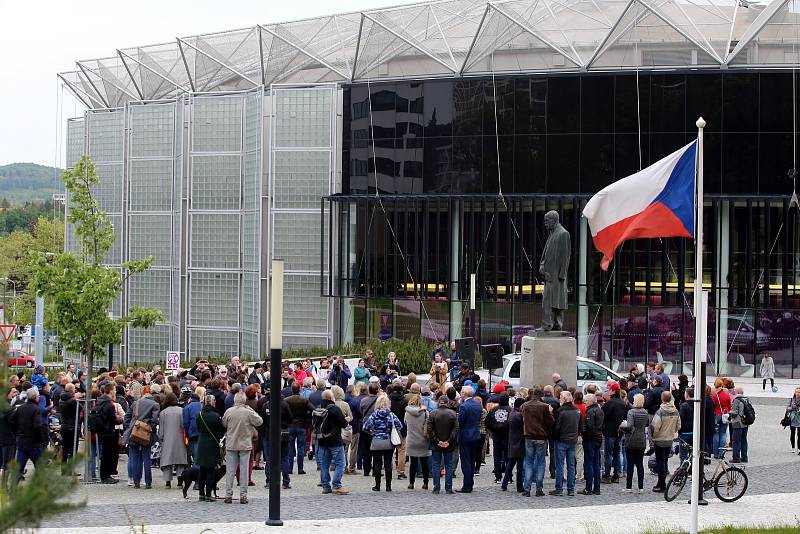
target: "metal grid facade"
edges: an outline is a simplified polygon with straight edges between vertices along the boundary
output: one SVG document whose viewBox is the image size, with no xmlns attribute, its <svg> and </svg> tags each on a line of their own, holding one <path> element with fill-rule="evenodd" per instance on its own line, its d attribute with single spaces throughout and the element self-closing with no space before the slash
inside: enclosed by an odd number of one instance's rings
<svg viewBox="0 0 800 534">
<path fill-rule="evenodd" d="M 293 87 L 273 86 L 271 90 L 273 117 L 271 133 L 270 160 L 271 258 L 284 259 L 284 346 L 331 346 L 332 302 L 321 297 L 321 287 L 327 283 L 328 271 L 321 271 L 320 265 L 328 265 L 321 256 L 321 239 L 320 198 L 331 192 L 335 152 L 335 121 L 337 105 L 335 85 L 312 87 Z"/>
</svg>

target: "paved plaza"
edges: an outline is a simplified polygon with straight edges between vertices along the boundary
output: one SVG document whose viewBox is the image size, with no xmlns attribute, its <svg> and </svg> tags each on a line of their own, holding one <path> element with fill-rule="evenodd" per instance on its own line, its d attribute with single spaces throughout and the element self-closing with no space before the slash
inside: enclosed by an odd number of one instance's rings
<svg viewBox="0 0 800 534">
<path fill-rule="evenodd" d="M 645 482 L 646 494 L 623 494 L 620 484 L 602 485 L 603 495 L 593 496 L 524 498 L 513 491 L 513 483 L 505 493 L 494 483 L 490 465 L 484 466 L 473 494 L 433 495 L 418 488 L 413 491 L 406 489 L 408 481 L 394 480 L 392 493 L 372 493 L 373 478 L 346 474 L 343 485 L 352 493 L 348 496 L 322 496 L 317 485 L 318 475 L 313 462 L 307 462 L 307 475 L 292 475 L 292 489 L 282 493 L 283 517 L 295 532 L 316 532 L 344 526 L 351 532 L 368 532 L 374 517 L 396 516 L 399 521 L 381 532 L 406 531 L 415 523 L 446 522 L 458 514 L 459 522 L 468 518 L 510 525 L 506 532 L 527 532 L 531 529 L 519 527 L 517 518 L 543 525 L 553 524 L 553 532 L 604 532 L 598 519 L 613 517 L 615 527 L 633 517 L 643 527 L 665 528 L 669 524 L 679 525 L 689 509 L 684 498 L 666 504 L 662 495 L 649 492 L 656 479 L 648 473 Z M 180 489 L 165 490 L 160 470 L 153 470 L 154 488 L 134 490 L 122 483 L 115 486 L 83 484 L 76 495 L 88 498 L 87 508 L 47 521 L 43 526 L 55 529 L 78 526 L 109 527 L 113 532 L 144 524 L 149 532 L 174 532 L 174 527 L 152 528 L 158 525 L 181 525 L 180 532 L 200 532 L 207 528 L 217 532 L 254 532 L 264 523 L 267 507 L 267 491 L 264 487 L 264 471 L 254 471 L 256 486 L 249 488 L 250 504 L 198 503 L 197 492 L 190 491 L 188 500 L 183 499 Z M 778 425 L 786 401 L 776 398 L 753 399 L 759 417 L 750 432 L 749 487 L 744 500 L 737 504 L 718 503 L 710 495 L 711 505 L 700 512 L 709 525 L 731 522 L 796 522 L 800 456 L 790 453 L 788 433 Z M 126 471 L 123 455 L 119 471 L 124 480 Z M 546 478 L 545 490 L 553 489 L 553 481 Z M 677 458 L 672 458 L 669 467 L 677 467 Z M 741 504 L 753 501 L 756 509 Z M 460 477 L 453 482 L 456 489 L 460 484 Z M 757 515 L 770 509 L 770 514 Z"/>
</svg>

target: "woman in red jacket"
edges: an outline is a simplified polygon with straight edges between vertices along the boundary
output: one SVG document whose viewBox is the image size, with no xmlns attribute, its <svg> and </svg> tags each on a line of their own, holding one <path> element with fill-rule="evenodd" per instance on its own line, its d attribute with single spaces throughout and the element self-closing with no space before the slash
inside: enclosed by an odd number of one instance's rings
<svg viewBox="0 0 800 534">
<path fill-rule="evenodd" d="M 717 378 L 714 383 L 714 387 L 715 391 L 711 394 L 711 398 L 714 403 L 715 423 L 716 423 L 713 444 L 712 452 L 716 458 L 722 458 L 722 453 L 721 448 L 727 446 L 727 441 L 728 415 L 731 409 L 731 398 L 724 386 L 724 380 L 721 378 Z"/>
</svg>

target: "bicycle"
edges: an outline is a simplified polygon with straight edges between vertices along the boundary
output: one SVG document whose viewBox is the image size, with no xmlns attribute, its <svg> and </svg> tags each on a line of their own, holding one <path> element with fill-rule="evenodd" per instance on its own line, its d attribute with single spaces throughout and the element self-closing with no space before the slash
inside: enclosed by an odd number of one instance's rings
<svg viewBox="0 0 800 534">
<path fill-rule="evenodd" d="M 702 485 L 703 491 L 708 491 L 713 488 L 716 495 L 722 502 L 734 502 L 743 496 L 748 486 L 748 478 L 744 470 L 737 466 L 732 466 L 724 457 L 726 452 L 733 449 L 729 447 L 721 447 L 722 457 L 714 458 L 707 454 L 703 453 L 702 478 Z M 690 444 L 679 438 L 679 442 L 688 447 L 689 455 L 672 475 L 667 483 L 664 494 L 665 500 L 669 503 L 679 496 L 691 474 L 692 448 Z M 710 478 L 706 477 L 705 468 L 706 462 L 716 461 L 716 466 Z"/>
</svg>

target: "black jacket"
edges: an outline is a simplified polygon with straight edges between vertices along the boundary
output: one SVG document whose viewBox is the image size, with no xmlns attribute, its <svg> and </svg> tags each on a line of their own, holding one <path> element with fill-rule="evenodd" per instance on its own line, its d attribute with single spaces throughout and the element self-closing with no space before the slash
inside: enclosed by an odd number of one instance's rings
<svg viewBox="0 0 800 534">
<path fill-rule="evenodd" d="M 15 437 L 10 422 L 10 416 L 12 412 L 12 408 L 5 406 L 0 414 L 0 447 L 10 446 L 15 444 Z"/>
<path fill-rule="evenodd" d="M 308 399 L 298 394 L 296 395 L 291 395 L 285 399 L 289 409 L 291 417 L 289 426 L 293 428 L 307 428 L 310 423 L 310 418 L 313 407 Z"/>
<path fill-rule="evenodd" d="M 680 434 L 693 434 L 694 403 L 690 401 L 684 402 L 680 405 L 679 412 L 681 424 L 679 431 Z"/>
<path fill-rule="evenodd" d="M 100 437 L 108 437 L 116 433 L 115 426 L 117 423 L 117 416 L 113 401 L 105 395 L 103 395 L 97 399 L 97 407 L 99 407 L 103 423 L 102 428 L 97 432 Z"/>
<path fill-rule="evenodd" d="M 14 409 L 9 418 L 10 425 L 16 437 L 17 447 L 34 448 L 42 447 L 43 434 L 42 429 L 43 424 L 41 412 L 38 401 L 29 400 Z"/>
<path fill-rule="evenodd" d="M 225 393 L 220 389 L 210 389 L 206 392 L 212 395 L 215 399 L 214 408 L 221 417 L 225 413 Z"/>
<path fill-rule="evenodd" d="M 645 402 L 645 407 L 650 415 L 655 415 L 661 405 L 661 393 L 665 391 L 663 387 L 659 386 L 655 386 L 650 388 L 647 392 Z"/>
<path fill-rule="evenodd" d="M 404 393 L 398 389 L 395 389 L 392 393 L 388 395 L 390 402 L 390 408 L 392 412 L 401 422 L 404 421 L 405 411 L 407 404 Z M 407 430 L 406 425 L 403 425 L 400 432 L 402 437 L 407 435 Z"/>
<path fill-rule="evenodd" d="M 626 415 L 626 403 L 620 398 L 617 392 L 602 406 L 603 417 L 603 425 L 602 434 L 606 437 L 617 437 L 619 434 L 619 428 Z"/>
<path fill-rule="evenodd" d="M 604 434 L 604 408 L 602 409 L 596 404 L 592 404 L 587 410 L 586 417 L 582 422 L 582 435 L 584 442 L 590 442 L 602 443 Z"/>
<path fill-rule="evenodd" d="M 76 418 L 79 425 L 80 423 L 80 416 L 76 417 L 76 411 L 80 410 L 79 404 L 78 400 L 74 398 L 74 395 L 65 391 L 61 395 L 59 406 L 59 411 L 61 416 L 60 421 L 62 427 L 73 429 L 76 427 Z"/>
<path fill-rule="evenodd" d="M 517 410 L 512 410 L 508 419 L 508 458 L 524 458 L 525 454 L 525 444 L 523 426 L 523 413 Z"/>
<path fill-rule="evenodd" d="M 262 417 L 263 421 L 260 434 L 268 436 L 270 427 L 273 421 L 270 410 L 270 400 L 269 396 L 265 396 L 258 400 L 256 412 Z M 287 399 L 281 399 L 280 410 L 281 441 L 287 443 L 289 438 L 288 430 L 292 419 L 292 414 Z"/>
<path fill-rule="evenodd" d="M 320 406 L 327 409 L 329 413 L 326 422 L 332 432 L 331 436 L 319 440 L 319 445 L 327 447 L 338 447 L 342 446 L 341 432 L 348 424 L 342 411 L 333 401 L 323 399 Z"/>
<path fill-rule="evenodd" d="M 580 410 L 572 403 L 568 403 L 561 406 L 556 412 L 555 429 L 554 436 L 555 440 L 574 445 L 577 441 L 581 424 L 581 419 L 582 415 Z"/>
<path fill-rule="evenodd" d="M 427 432 L 432 450 L 440 452 L 452 452 L 457 449 L 459 430 L 458 414 L 448 406 L 442 406 L 432 411 L 428 420 Z M 448 447 L 443 449 L 437 446 L 440 441 L 443 442 L 448 442 Z"/>
</svg>

